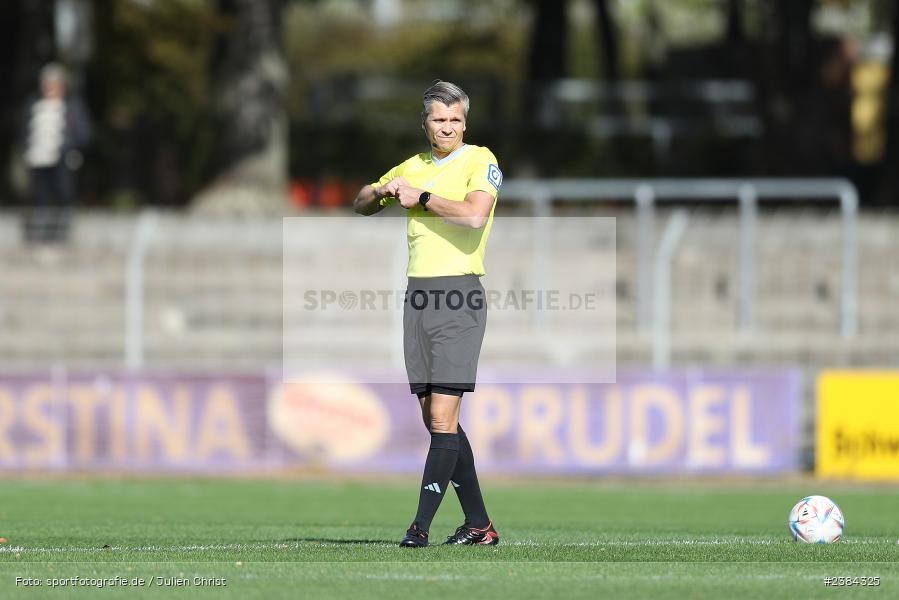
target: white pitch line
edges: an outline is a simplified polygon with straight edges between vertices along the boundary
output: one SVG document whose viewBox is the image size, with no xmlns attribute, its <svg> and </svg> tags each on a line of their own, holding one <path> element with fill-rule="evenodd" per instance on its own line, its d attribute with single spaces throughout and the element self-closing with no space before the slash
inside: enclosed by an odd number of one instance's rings
<svg viewBox="0 0 899 600">
<path fill-rule="evenodd" d="M 774 546 L 789 543 L 793 543 L 791 539 L 786 538 L 775 540 L 768 539 L 737 538 L 733 539 L 687 540 L 647 540 L 643 541 L 625 540 L 616 540 L 573 542 L 561 544 L 555 544 L 530 540 L 508 540 L 501 543 L 506 545 L 536 547 L 553 547 L 557 548 L 572 547 L 632 546 L 636 547 L 653 546 L 712 546 L 734 544 L 756 546 Z M 876 545 L 893 544 L 889 539 L 866 539 L 845 539 L 840 541 L 839 545 Z"/>
<path fill-rule="evenodd" d="M 159 546 L 141 546 L 129 547 L 121 546 L 99 547 L 37 547 L 15 546 L 0 546 L 0 553 L 31 552 L 79 552 L 98 553 L 116 551 L 149 552 L 188 551 L 229 550 L 250 550 L 283 549 L 298 548 L 297 544 L 271 544 L 262 543 L 258 544 L 223 544 L 201 545 Z"/>
<path fill-rule="evenodd" d="M 423 574 L 419 575 L 413 574 L 390 573 L 374 574 L 350 574 L 342 575 L 342 577 L 346 577 L 369 580 L 389 580 L 412 581 L 432 581 L 436 580 L 445 581 L 494 581 L 495 577 L 489 576 L 467 575 L 437 574 Z"/>
<path fill-rule="evenodd" d="M 11 546 L 0 545 L 0 554 L 29 553 L 52 553 L 75 552 L 92 553 L 115 552 L 147 552 L 152 553 L 169 552 L 222 551 L 278 550 L 301 549 L 298 542 L 284 543 L 228 544 L 152 546 L 68 547 L 70 546 L 46 547 Z M 504 540 L 500 547 L 570 548 L 639 547 L 690 546 L 716 546 L 733 544 L 751 546 L 778 546 L 792 542 L 787 538 L 778 540 L 745 538 L 702 540 L 704 539 L 646 540 L 641 541 L 629 540 L 613 540 L 573 542 L 556 544 L 531 540 Z M 841 540 L 838 545 L 897 545 L 890 539 L 877 539 L 863 538 Z M 304 543 L 302 547 L 307 548 L 314 544 L 320 547 L 336 547 L 346 545 L 338 540 L 333 542 Z M 366 544 L 359 544 L 360 546 L 389 547 L 394 545 L 387 542 Z"/>
</svg>

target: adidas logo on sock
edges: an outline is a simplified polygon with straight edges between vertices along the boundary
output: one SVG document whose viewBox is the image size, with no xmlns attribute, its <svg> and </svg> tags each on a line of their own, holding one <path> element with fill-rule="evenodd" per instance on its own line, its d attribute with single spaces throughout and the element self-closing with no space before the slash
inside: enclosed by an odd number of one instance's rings
<svg viewBox="0 0 899 600">
<path fill-rule="evenodd" d="M 456 482 L 451 480 L 450 482 L 454 488 L 458 488 L 461 487 L 460 484 L 456 483 Z"/>
<path fill-rule="evenodd" d="M 435 482 L 424 486 L 424 489 L 435 492 L 439 494 L 441 494 L 442 493 L 439 484 Z"/>
</svg>

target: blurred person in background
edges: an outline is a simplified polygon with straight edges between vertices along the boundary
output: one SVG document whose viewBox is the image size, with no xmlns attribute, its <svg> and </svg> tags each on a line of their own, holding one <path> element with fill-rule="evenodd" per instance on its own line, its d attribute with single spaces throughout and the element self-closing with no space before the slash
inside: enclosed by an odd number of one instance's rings
<svg viewBox="0 0 899 600">
<path fill-rule="evenodd" d="M 466 521 L 443 543 L 465 545 L 495 545 L 500 539 L 488 516 L 479 486 L 471 446 L 459 422 L 462 395 L 475 389 L 478 359 L 486 325 L 486 298 L 480 279 L 485 273 L 483 261 L 502 175 L 490 149 L 463 143 L 469 100 L 464 91 L 452 83 L 437 80 L 424 94 L 421 126 L 429 143 L 429 151 L 415 155 L 388 171 L 378 182 L 362 187 L 354 202 L 355 212 L 369 216 L 395 203 L 406 209 L 409 256 L 408 281 L 404 311 L 404 347 L 406 368 L 411 392 L 418 397 L 424 422 L 432 437 L 424 468 L 417 513 L 400 546 L 407 547 L 427 547 L 429 528 L 449 484 L 455 487 Z"/>
<path fill-rule="evenodd" d="M 83 163 L 83 150 L 91 139 L 91 125 L 87 111 L 79 97 L 68 90 L 66 70 L 58 63 L 50 63 L 40 71 L 40 96 L 29 102 L 22 135 L 25 162 L 30 172 L 32 205 L 24 223 L 26 240 L 33 242 L 62 242 L 68 239 L 73 205 L 75 201 L 75 173 Z"/>
</svg>

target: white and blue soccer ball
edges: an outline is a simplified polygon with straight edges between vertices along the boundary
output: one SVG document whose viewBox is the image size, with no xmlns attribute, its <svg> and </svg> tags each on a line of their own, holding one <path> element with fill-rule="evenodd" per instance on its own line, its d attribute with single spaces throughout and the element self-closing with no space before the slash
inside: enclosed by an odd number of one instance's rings
<svg viewBox="0 0 899 600">
<path fill-rule="evenodd" d="M 845 520 L 842 512 L 835 502 L 825 496 L 813 495 L 804 498 L 797 503 L 790 512 L 788 523 L 789 528 L 794 541 L 823 544 L 836 542 L 841 539 L 845 524 Z"/>
</svg>

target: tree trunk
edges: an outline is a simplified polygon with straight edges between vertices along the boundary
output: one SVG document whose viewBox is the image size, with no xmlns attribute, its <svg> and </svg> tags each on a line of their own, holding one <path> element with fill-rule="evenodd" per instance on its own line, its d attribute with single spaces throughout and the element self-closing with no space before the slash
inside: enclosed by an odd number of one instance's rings
<svg viewBox="0 0 899 600">
<path fill-rule="evenodd" d="M 726 9 L 726 20 L 727 22 L 726 35 L 728 45 L 740 45 L 744 43 L 745 39 L 743 28 L 743 21 L 741 7 L 741 0 L 727 0 Z"/>
<path fill-rule="evenodd" d="M 559 132 L 562 116 L 559 105 L 553 94 L 553 84 L 566 75 L 565 61 L 567 34 L 567 0 L 532 0 L 534 12 L 528 57 L 527 76 L 523 92 L 523 105 L 528 116 L 526 128 L 523 132 L 523 145 L 532 150 L 519 158 L 520 172 L 538 176 L 553 176 L 557 170 L 563 153 L 564 138 Z"/>
<path fill-rule="evenodd" d="M 787 84 L 793 93 L 807 88 L 809 83 L 815 76 L 811 68 L 813 60 L 813 36 L 811 19 L 813 4 L 813 0 L 793 0 L 788 2 L 776 2 L 782 28 L 780 41 L 785 59 L 786 79 Z"/>
<path fill-rule="evenodd" d="M 565 76 L 565 53 L 567 10 L 567 0 L 534 0 L 536 5 L 529 57 L 528 79 L 532 81 L 539 81 L 543 82 L 555 80 Z"/>
<path fill-rule="evenodd" d="M 219 11 L 228 21 L 228 27 L 219 37 L 212 67 L 215 93 L 214 108 L 220 127 L 220 169 L 212 182 L 194 198 L 194 208 L 203 212 L 254 214 L 283 214 L 287 209 L 287 156 L 288 126 L 284 98 L 288 75 L 280 43 L 279 16 L 283 4 L 281 0 L 219 0 Z"/>
<path fill-rule="evenodd" d="M 763 51 L 761 55 L 763 63 L 757 82 L 759 89 L 759 105 L 765 120 L 765 136 L 763 158 L 766 170 L 771 174 L 806 174 L 806 160 L 802 154 L 800 134 L 804 120 L 803 103 L 815 75 L 811 66 L 812 57 L 811 0 L 795 0 L 788 2 L 777 0 L 768 0 L 760 5 L 763 17 L 761 36 Z"/>
<path fill-rule="evenodd" d="M 560 116 L 555 100 L 551 94 L 551 86 L 555 81 L 564 77 L 566 73 L 565 60 L 567 13 L 567 2 L 563 0 L 534 0 L 535 11 L 528 62 L 528 82 L 525 89 L 525 103 L 526 111 L 535 117 L 533 123 L 544 129 L 551 129 L 557 127 Z"/>
<path fill-rule="evenodd" d="M 600 58 L 603 65 L 603 75 L 606 82 L 617 83 L 620 79 L 618 51 L 618 43 L 616 27 L 607 0 L 594 0 L 596 8 L 596 16 L 597 26 L 600 32 Z"/>
</svg>

